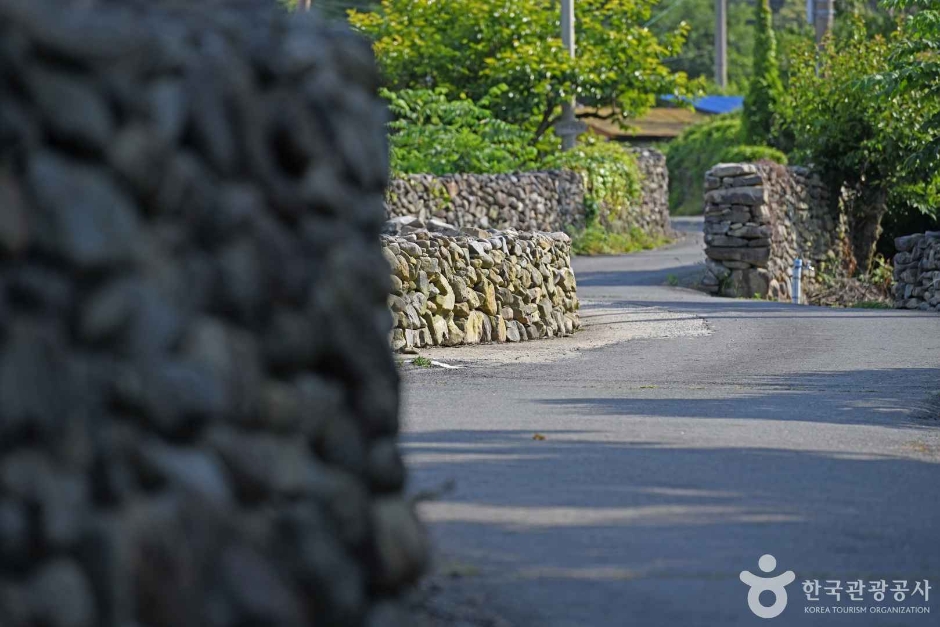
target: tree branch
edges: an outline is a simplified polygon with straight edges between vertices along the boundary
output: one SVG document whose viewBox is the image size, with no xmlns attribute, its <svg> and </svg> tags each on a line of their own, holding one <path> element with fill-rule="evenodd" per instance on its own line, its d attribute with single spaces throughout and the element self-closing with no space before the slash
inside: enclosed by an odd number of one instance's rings
<svg viewBox="0 0 940 627">
<path fill-rule="evenodd" d="M 552 118 L 552 113 L 555 108 L 555 104 L 551 102 L 547 103 L 541 120 L 536 130 L 533 138 L 530 144 L 534 145 L 538 142 L 548 129 L 557 121 L 558 117 Z"/>
</svg>

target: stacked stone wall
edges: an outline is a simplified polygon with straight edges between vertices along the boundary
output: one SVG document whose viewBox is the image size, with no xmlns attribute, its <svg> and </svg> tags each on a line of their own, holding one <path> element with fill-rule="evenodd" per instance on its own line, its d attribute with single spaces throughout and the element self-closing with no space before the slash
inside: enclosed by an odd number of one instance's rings
<svg viewBox="0 0 940 627">
<path fill-rule="evenodd" d="M 802 258 L 804 289 L 812 289 L 819 271 L 834 271 L 842 266 L 847 248 L 844 216 L 832 213 L 828 192 L 820 178 L 805 168 L 797 167 L 786 168 L 775 164 L 719 164 L 707 172 L 705 180 L 705 231 L 706 274 L 703 280 L 703 289 L 721 296 L 766 298 L 783 301 L 791 300 L 792 269 L 795 258 Z"/>
<path fill-rule="evenodd" d="M 915 234 L 895 239 L 895 246 L 898 251 L 894 258 L 894 274 L 895 282 L 894 291 L 896 308 L 940 311 L 940 230 L 921 234 Z"/>
<path fill-rule="evenodd" d="M 585 227 L 584 184 L 581 176 L 575 172 L 555 170 L 491 175 L 459 174 L 440 176 L 418 174 L 392 180 L 385 200 L 389 217 L 416 217 L 422 220 L 437 219 L 456 226 L 486 229 L 553 232 Z M 598 207 L 599 222 L 615 232 L 625 233 L 634 227 L 653 237 L 671 236 L 668 208 L 668 174 L 664 155 L 658 151 L 647 149 L 635 152 L 642 179 L 640 200 L 628 207 Z"/>
<path fill-rule="evenodd" d="M 396 595 L 421 572 L 426 556 L 425 537 L 403 492 L 404 468 L 398 447 L 398 378 L 387 342 L 389 277 L 379 241 L 387 176 L 383 107 L 376 93 L 379 80 L 368 44 L 340 27 L 322 25 L 309 15 L 289 15 L 275 3 L 145 2 L 112 3 L 0 0 L 0 625 L 7 627 L 205 627 L 391 624 Z"/>
<path fill-rule="evenodd" d="M 426 224 L 413 217 L 393 221 L 382 241 L 384 254 L 392 270 L 393 291 L 388 301 L 394 320 L 391 342 L 395 350 L 492 342 L 515 342 L 568 335 L 580 327 L 575 278 L 570 265 L 570 239 L 563 233 L 488 231 L 466 227 L 462 230 L 432 220 Z"/>
</svg>

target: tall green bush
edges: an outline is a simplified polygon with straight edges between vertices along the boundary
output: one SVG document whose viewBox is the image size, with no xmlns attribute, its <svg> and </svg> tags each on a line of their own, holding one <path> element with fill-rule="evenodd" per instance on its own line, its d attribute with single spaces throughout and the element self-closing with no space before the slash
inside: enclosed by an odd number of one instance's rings
<svg viewBox="0 0 940 627">
<path fill-rule="evenodd" d="M 703 183 L 705 173 L 713 166 L 721 162 L 755 161 L 764 159 L 786 164 L 786 157 L 778 151 L 761 146 L 751 146 L 744 144 L 741 118 L 737 116 L 721 116 L 714 119 L 687 129 L 677 138 L 669 143 L 665 148 L 669 173 L 669 195 L 670 211 L 675 215 L 697 215 L 703 211 Z"/>
<path fill-rule="evenodd" d="M 745 99 L 743 116 L 745 137 L 748 143 L 762 145 L 771 143 L 774 112 L 783 90 L 780 78 L 772 16 L 769 0 L 758 0 L 755 4 L 756 18 L 756 28 L 754 46 L 753 72 L 748 92 Z"/>
</svg>

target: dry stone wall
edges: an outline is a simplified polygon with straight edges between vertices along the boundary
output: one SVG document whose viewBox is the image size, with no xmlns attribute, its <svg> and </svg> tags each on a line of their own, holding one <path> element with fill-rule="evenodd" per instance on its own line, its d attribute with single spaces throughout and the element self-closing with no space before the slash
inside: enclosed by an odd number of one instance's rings
<svg viewBox="0 0 940 627">
<path fill-rule="evenodd" d="M 513 229 L 524 231 L 553 231 L 578 222 L 583 211 L 584 189 L 580 174 L 568 171 L 544 171 L 493 175 L 459 174 L 440 176 L 425 174 L 415 174 L 392 180 L 386 195 L 386 204 L 389 217 L 415 217 L 422 220 L 437 219 L 458 227 Z"/>
<path fill-rule="evenodd" d="M 426 223 L 414 218 L 399 218 L 389 223 L 382 239 L 384 255 L 392 269 L 393 289 L 388 301 L 394 320 L 391 342 L 394 350 L 492 342 L 515 342 L 568 335 L 580 327 L 575 278 L 570 265 L 570 239 L 563 233 L 488 231 L 466 227 L 462 229 L 432 220 Z"/>
<path fill-rule="evenodd" d="M 403 493 L 404 468 L 398 446 L 398 379 L 387 341 L 389 279 L 379 242 L 387 171 L 378 78 L 367 42 L 306 15 L 288 15 L 273 3 L 143 2 L 113 3 L 0 0 L 0 625 L 7 627 L 206 627 L 394 624 L 394 597 L 421 572 L 426 556 L 425 537 Z"/>
<path fill-rule="evenodd" d="M 703 289 L 722 296 L 768 298 L 773 300 L 790 301 L 793 261 L 802 257 L 804 265 L 802 276 L 805 289 L 812 286 L 820 269 L 834 269 L 843 263 L 846 233 L 844 217 L 834 217 L 829 207 L 827 190 L 820 178 L 805 168 L 780 166 L 773 164 L 718 164 L 708 172 L 705 179 L 705 231 L 706 274 L 703 280 Z"/>
<path fill-rule="evenodd" d="M 436 219 L 460 227 L 487 229 L 552 232 L 565 230 L 569 227 L 582 228 L 585 222 L 584 184 L 580 175 L 573 171 L 548 171 L 490 175 L 460 174 L 438 176 L 422 174 L 410 175 L 391 181 L 386 198 L 388 217 L 416 217 L 422 220 Z M 671 235 L 668 208 L 668 176 L 664 154 L 647 148 L 636 153 L 638 165 L 643 176 L 641 197 L 634 206 L 618 208 L 599 207 L 598 221 L 617 232 L 626 232 L 636 227 L 653 236 Z"/>
<path fill-rule="evenodd" d="M 895 300 L 896 308 L 940 311 L 940 230 L 921 234 L 915 234 L 895 239 L 895 247 L 899 252 L 894 256 Z"/>
<path fill-rule="evenodd" d="M 637 149 L 635 153 L 641 176 L 641 196 L 637 202 L 627 207 L 618 208 L 601 205 L 598 212 L 598 221 L 614 233 L 626 233 L 635 228 L 654 238 L 672 237 L 673 233 L 670 220 L 668 202 L 668 171 L 665 155 L 657 150 L 649 149 Z"/>
</svg>

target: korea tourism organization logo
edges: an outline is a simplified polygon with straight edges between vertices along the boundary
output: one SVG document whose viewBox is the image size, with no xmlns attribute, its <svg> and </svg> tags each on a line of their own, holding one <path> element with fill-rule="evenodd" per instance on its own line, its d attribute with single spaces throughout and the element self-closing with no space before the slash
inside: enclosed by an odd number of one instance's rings
<svg viewBox="0 0 940 627">
<path fill-rule="evenodd" d="M 782 613 L 786 607 L 788 600 L 786 586 L 793 582 L 797 576 L 792 570 L 773 577 L 763 577 L 746 570 L 740 573 L 740 580 L 750 587 L 747 597 L 748 606 L 753 613 L 759 617 L 767 619 L 776 617 Z M 758 568 L 765 573 L 772 573 L 776 567 L 777 562 L 773 555 L 765 554 L 758 561 Z M 764 606 L 761 601 L 760 596 L 765 591 L 773 594 L 774 602 L 769 606 Z"/>
<path fill-rule="evenodd" d="M 812 614 L 930 614 L 929 599 L 930 584 L 928 580 L 892 579 L 862 580 L 807 579 L 802 582 L 802 589 L 806 602 L 801 613 Z M 758 561 L 758 567 L 765 576 L 745 570 L 740 573 L 740 580 L 748 586 L 747 603 L 752 613 L 761 618 L 772 619 L 782 614 L 788 605 L 788 596 L 786 587 L 796 580 L 796 575 L 791 569 L 773 576 L 778 562 L 773 555 L 765 554 Z"/>
</svg>

